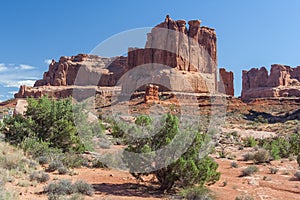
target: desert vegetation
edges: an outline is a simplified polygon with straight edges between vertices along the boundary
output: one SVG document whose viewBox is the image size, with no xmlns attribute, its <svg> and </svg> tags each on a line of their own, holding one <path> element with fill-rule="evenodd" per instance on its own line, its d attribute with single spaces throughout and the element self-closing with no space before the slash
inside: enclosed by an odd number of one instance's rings
<svg viewBox="0 0 300 200">
<path fill-rule="evenodd" d="M 47 199 L 78 199 L 93 198 L 97 192 L 97 186 L 86 181 L 77 179 L 78 173 L 76 169 L 83 168 L 87 170 L 111 170 L 98 153 L 93 154 L 97 147 L 106 152 L 116 148 L 124 148 L 122 159 L 139 186 L 143 188 L 145 184 L 150 184 L 163 195 L 171 198 L 192 199 L 218 199 L 211 188 L 221 187 L 225 189 L 236 187 L 232 181 L 222 178 L 225 169 L 235 171 L 237 180 L 260 180 L 270 184 L 276 177 L 285 176 L 297 183 L 299 182 L 299 169 L 285 169 L 280 166 L 287 162 L 297 163 L 300 168 L 300 132 L 294 127 L 291 134 L 278 134 L 274 137 L 259 138 L 253 136 L 241 137 L 242 133 L 238 131 L 233 131 L 225 133 L 218 129 L 209 131 L 205 130 L 203 124 L 196 124 L 192 121 L 185 123 L 178 116 L 176 112 L 161 115 L 160 121 L 145 114 L 136 114 L 134 122 L 119 121 L 108 115 L 101 115 L 98 120 L 97 125 L 87 121 L 87 113 L 83 104 L 72 106 L 71 99 L 57 100 L 44 97 L 39 99 L 28 99 L 28 108 L 24 116 L 18 115 L 5 119 L 1 125 L 2 138 L 0 151 L 1 155 L 1 194 L 4 199 L 18 199 L 20 195 L 7 187 L 6 185 L 15 185 L 21 188 L 37 187 L 41 186 L 37 195 L 47 195 Z M 91 123 L 89 127 L 75 127 L 73 111 L 80 110 L 82 115 L 75 119 Z M 175 157 L 160 155 L 156 151 L 169 145 L 174 145 L 172 152 Z M 176 154 L 176 150 L 186 141 L 190 144 L 183 154 Z M 255 199 L 251 196 L 236 192 L 236 199 Z M 259 125 L 269 124 L 260 117 L 252 122 Z M 151 166 L 147 166 L 148 161 L 155 158 L 156 163 Z M 219 167 L 226 161 L 229 165 L 224 169 Z M 133 158 L 131 153 L 138 153 L 142 156 Z M 258 184 L 254 181 L 249 181 L 249 184 Z M 220 138 L 214 137 L 219 133 L 221 134 Z M 109 158 L 111 162 L 116 162 L 113 158 Z M 140 166 L 147 171 L 140 171 Z M 86 135 L 81 135 L 82 130 Z M 114 177 L 111 173 L 108 177 Z M 156 164 L 163 167 L 158 168 Z M 213 141 L 213 146 L 209 145 Z"/>
</svg>

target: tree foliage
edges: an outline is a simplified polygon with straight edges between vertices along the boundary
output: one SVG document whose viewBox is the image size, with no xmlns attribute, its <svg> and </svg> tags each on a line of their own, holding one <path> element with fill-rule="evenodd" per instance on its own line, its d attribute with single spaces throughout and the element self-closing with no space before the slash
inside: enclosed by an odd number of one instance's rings
<svg viewBox="0 0 300 200">
<path fill-rule="evenodd" d="M 143 166 L 143 163 L 149 159 L 149 156 L 162 158 L 162 160 L 156 159 L 157 163 L 167 162 L 165 158 L 172 159 L 172 155 L 178 153 L 176 147 L 184 143 L 182 136 L 189 133 L 180 134 L 179 124 L 179 120 L 175 115 L 167 114 L 163 120 L 162 128 L 158 132 L 158 133 L 147 138 L 143 137 L 142 138 L 138 137 L 129 141 L 128 147 L 124 153 L 124 157 L 128 160 L 128 165 L 133 175 L 139 180 L 143 175 L 154 174 L 159 182 L 161 190 L 169 190 L 176 184 L 183 186 L 190 186 L 196 184 L 202 186 L 205 184 L 214 184 L 220 177 L 220 173 L 217 171 L 218 165 L 213 159 L 208 156 L 208 152 L 203 153 L 206 155 L 198 156 L 201 152 L 202 148 L 204 148 L 209 141 L 208 135 L 197 130 L 193 129 L 188 129 L 190 135 L 194 135 L 194 136 L 185 152 L 180 152 L 179 158 L 170 163 L 169 165 L 155 169 L 155 165 L 149 172 L 138 172 L 137 166 Z M 175 143 L 174 148 L 164 153 L 171 155 L 159 155 L 163 153 L 163 152 L 159 150 L 174 142 Z M 140 156 L 138 160 L 131 157 L 131 153 L 146 153 L 146 156 Z"/>
<path fill-rule="evenodd" d="M 49 143 L 49 146 L 67 151 L 75 151 L 79 152 L 85 150 L 87 147 L 88 142 L 84 143 L 82 139 L 84 138 L 91 137 L 91 131 L 88 127 L 82 126 L 82 130 L 78 130 L 78 126 L 75 126 L 74 110 L 79 121 L 83 121 L 87 119 L 87 113 L 83 111 L 83 105 L 75 105 L 74 108 L 70 99 L 54 100 L 45 96 L 38 99 L 30 98 L 28 100 L 28 105 L 24 116 L 18 115 L 4 120 L 4 124 L 0 131 L 5 134 L 5 139 L 9 142 L 15 145 L 20 144 L 28 138 L 37 138 L 37 140 Z M 84 136 L 80 138 L 79 131 L 86 132 Z"/>
</svg>

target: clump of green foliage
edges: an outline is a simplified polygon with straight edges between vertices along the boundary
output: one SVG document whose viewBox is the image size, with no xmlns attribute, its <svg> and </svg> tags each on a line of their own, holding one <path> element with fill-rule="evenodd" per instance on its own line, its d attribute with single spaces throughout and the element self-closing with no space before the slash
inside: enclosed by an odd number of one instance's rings
<svg viewBox="0 0 300 200">
<path fill-rule="evenodd" d="M 194 186 L 195 187 L 191 187 L 184 189 L 180 192 L 180 196 L 187 200 L 211 200 L 216 199 L 214 195 L 213 195 L 211 191 L 210 191 L 204 187 Z"/>
<path fill-rule="evenodd" d="M 27 109 L 24 116 L 18 115 L 4 120 L 4 124 L 1 129 L 1 131 L 5 136 L 6 141 L 10 142 L 11 144 L 16 145 L 24 143 L 28 138 L 37 140 L 42 146 L 60 149 L 64 152 L 72 151 L 77 152 L 81 152 L 89 148 L 90 142 L 88 142 L 86 138 L 91 138 L 93 130 L 89 127 L 85 126 L 79 127 L 75 125 L 75 121 L 74 112 L 76 112 L 76 120 L 79 122 L 86 122 L 87 118 L 87 113 L 83 111 L 83 105 L 75 105 L 74 108 L 70 99 L 54 100 L 45 96 L 38 99 L 29 98 Z M 80 132 L 84 132 L 86 135 L 80 135 Z M 83 130 L 78 130 L 79 128 Z"/>
<path fill-rule="evenodd" d="M 200 187 L 206 184 L 214 184 L 220 177 L 220 173 L 217 172 L 218 164 L 204 152 L 204 156 L 199 157 L 200 150 L 210 141 L 208 134 L 200 132 L 198 129 L 186 129 L 183 135 L 180 131 L 179 126 L 179 120 L 175 115 L 167 114 L 163 118 L 161 127 L 155 135 L 151 135 L 147 138 L 143 137 L 132 137 L 132 139 L 127 141 L 128 147 L 124 153 L 124 158 L 128 160 L 128 165 L 131 171 L 132 175 L 139 179 L 144 175 L 153 174 L 157 179 L 160 185 L 160 190 L 169 190 L 177 183 L 183 186 L 191 186 L 197 183 Z M 192 140 L 189 146 L 184 153 L 180 152 L 176 152 L 181 154 L 177 160 L 175 160 L 166 166 L 164 163 L 168 162 L 163 153 L 158 150 L 168 145 L 172 142 L 176 143 L 174 149 L 188 139 Z M 150 158 L 156 158 L 156 163 L 160 167 L 144 165 Z M 148 172 L 137 172 L 141 169 L 136 166 L 140 166 L 149 167 Z M 133 152 L 140 155 L 138 159 L 131 157 Z M 136 134 L 138 134 L 142 131 L 136 129 Z M 173 148 L 171 155 L 176 155 Z M 146 120 L 147 122 L 152 120 Z M 163 152 L 168 154 L 169 152 Z M 187 137 L 189 135 L 192 137 Z"/>
<path fill-rule="evenodd" d="M 249 176 L 257 172 L 258 171 L 258 167 L 254 166 L 256 165 L 252 165 L 250 166 L 249 166 L 246 168 L 242 170 L 242 176 Z"/>
<path fill-rule="evenodd" d="M 251 137 L 247 137 L 244 142 L 244 146 L 247 147 L 255 147 L 258 143 L 254 137 L 250 136 Z"/>
<path fill-rule="evenodd" d="M 243 155 L 243 160 L 246 161 L 253 160 L 254 158 L 254 154 L 249 152 Z"/>
<path fill-rule="evenodd" d="M 253 159 L 255 164 L 256 163 L 265 163 L 270 161 L 270 155 L 268 151 L 264 149 L 261 149 L 259 150 L 255 153 Z"/>
<path fill-rule="evenodd" d="M 73 184 L 72 183 L 71 181 L 66 179 L 62 179 L 57 182 L 53 182 L 48 184 L 44 189 L 44 191 L 48 194 L 48 198 L 51 199 L 56 199 L 60 197 L 58 196 L 69 195 L 78 193 L 81 194 L 91 196 L 94 194 L 94 188 L 89 184 L 83 181 L 78 181 Z"/>
<path fill-rule="evenodd" d="M 32 173 L 31 173 L 29 177 L 30 179 L 30 181 L 34 181 L 35 180 L 40 183 L 42 183 L 47 182 L 50 178 L 49 174 L 46 173 L 42 171 L 36 171 Z"/>
<path fill-rule="evenodd" d="M 288 158 L 292 156 L 295 156 L 300 155 L 300 132 L 299 132 L 286 136 L 278 137 L 270 139 L 264 139 L 259 141 L 259 145 L 263 148 L 267 150 L 269 150 L 270 154 L 273 159 Z M 298 163 L 300 164 L 300 159 Z"/>
<path fill-rule="evenodd" d="M 257 116 L 254 120 L 255 122 L 260 123 L 268 123 L 268 119 L 264 118 L 262 115 Z"/>
</svg>

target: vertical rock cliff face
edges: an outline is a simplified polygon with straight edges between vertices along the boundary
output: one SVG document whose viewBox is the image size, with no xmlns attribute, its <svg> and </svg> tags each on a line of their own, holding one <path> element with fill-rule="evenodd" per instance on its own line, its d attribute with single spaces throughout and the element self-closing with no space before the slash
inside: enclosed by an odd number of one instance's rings
<svg viewBox="0 0 300 200">
<path fill-rule="evenodd" d="M 190 92 L 215 92 L 217 89 L 217 63 L 216 34 L 214 29 L 200 26 L 201 22 L 200 20 L 193 20 L 188 22 L 188 29 L 186 25 L 186 21 L 182 20 L 173 21 L 168 15 L 165 20 L 165 21 L 154 27 L 151 32 L 147 36 L 147 41 L 144 49 L 129 48 L 128 55 L 128 65 L 129 69 L 146 64 L 150 70 L 157 70 L 156 67 L 160 64 L 165 66 L 185 73 L 185 75 L 190 85 L 193 89 L 188 88 L 178 87 L 171 82 L 171 90 L 178 90 Z"/>
<path fill-rule="evenodd" d="M 206 93 L 214 93 L 218 91 L 217 73 L 217 59 L 216 32 L 212 29 L 201 25 L 201 20 L 190 20 L 187 25 L 186 20 L 173 20 L 167 15 L 165 21 L 155 26 L 147 36 L 147 40 L 144 49 L 129 48 L 128 57 L 103 58 L 95 55 L 80 54 L 69 57 L 63 56 L 58 61 L 52 60 L 48 71 L 44 73 L 43 79 L 36 81 L 34 87 L 45 87 L 88 86 L 121 86 L 123 92 L 127 93 L 131 93 L 135 90 L 150 83 L 160 85 L 159 89 L 179 92 Z M 227 74 L 222 72 L 224 81 L 228 82 L 225 89 L 228 94 L 233 94 L 233 87 L 231 84 L 231 74 L 227 78 Z M 19 92 L 15 97 L 25 97 L 35 91 L 27 87 L 21 87 Z M 39 96 L 43 94 L 36 94 Z"/>
<path fill-rule="evenodd" d="M 219 71 L 219 79 L 220 79 L 218 83 L 218 89 L 220 93 L 223 93 L 229 95 L 234 96 L 234 75 L 232 71 L 227 72 L 226 69 L 222 68 L 220 68 Z"/>
<path fill-rule="evenodd" d="M 268 72 L 265 67 L 259 68 L 261 69 L 254 68 L 248 71 L 244 70 L 242 76 L 242 99 L 247 101 L 255 98 L 278 97 L 290 97 L 295 96 L 300 97 L 300 66 L 293 68 L 289 66 L 283 65 L 275 64 L 271 66 L 270 75 L 268 75 Z"/>
</svg>

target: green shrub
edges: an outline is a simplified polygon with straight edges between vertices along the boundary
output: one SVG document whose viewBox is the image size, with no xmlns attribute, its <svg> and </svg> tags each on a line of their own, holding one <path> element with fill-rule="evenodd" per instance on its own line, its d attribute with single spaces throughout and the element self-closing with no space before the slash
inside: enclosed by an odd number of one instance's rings
<svg viewBox="0 0 300 200">
<path fill-rule="evenodd" d="M 300 179 L 300 171 L 299 171 L 295 173 L 294 175 L 299 181 Z"/>
<path fill-rule="evenodd" d="M 249 176 L 253 174 L 258 171 L 258 168 L 256 166 L 252 165 L 250 166 L 249 166 L 246 168 L 242 170 L 242 176 Z"/>
<path fill-rule="evenodd" d="M 137 117 L 135 123 L 136 124 L 140 126 L 147 126 L 151 125 L 153 121 L 152 121 L 151 117 L 150 117 L 146 115 L 141 115 Z"/>
<path fill-rule="evenodd" d="M 82 166 L 87 160 L 87 159 L 82 156 L 82 155 L 71 152 L 67 152 L 69 153 L 63 153 L 65 154 L 61 155 L 59 159 L 65 167 L 70 168 L 78 168 Z"/>
<path fill-rule="evenodd" d="M 91 137 L 93 130 L 88 126 L 75 126 L 75 118 L 78 125 L 79 124 L 86 124 L 87 118 L 87 113 L 82 111 L 84 106 L 80 105 L 72 106 L 72 99 L 52 100 L 45 96 L 38 99 L 29 98 L 27 109 L 25 113 L 25 117 L 18 115 L 4 120 L 4 125 L 2 126 L 0 131 L 4 134 L 6 140 L 15 145 L 21 144 L 27 138 L 39 138 L 40 142 L 43 141 L 51 147 L 60 149 L 64 151 L 74 151 L 81 152 L 87 149 L 91 142 L 84 139 Z M 81 133 L 85 133 L 86 134 L 78 135 Z"/>
<path fill-rule="evenodd" d="M 60 175 L 63 175 L 68 173 L 68 169 L 66 167 L 62 166 L 57 169 L 57 170 Z"/>
<path fill-rule="evenodd" d="M 264 118 L 262 115 L 257 116 L 254 120 L 255 122 L 260 123 L 268 123 L 268 119 Z"/>
<path fill-rule="evenodd" d="M 55 160 L 51 162 L 48 167 L 46 171 L 51 172 L 53 172 L 57 170 L 58 168 L 63 167 L 63 165 L 61 161 L 60 161 Z"/>
<path fill-rule="evenodd" d="M 98 159 L 94 159 L 92 162 L 92 167 L 95 168 L 107 168 L 107 166 L 103 163 L 101 159 L 97 158 Z"/>
<path fill-rule="evenodd" d="M 44 192 L 48 193 L 48 199 L 61 199 L 61 196 L 64 195 L 70 195 L 76 193 L 84 194 L 85 195 L 92 196 L 94 193 L 94 188 L 89 184 L 83 181 L 77 181 L 76 183 L 72 184 L 73 183 L 69 180 L 63 179 L 55 183 L 51 183 L 44 187 Z M 69 199 L 82 199 L 82 196 L 77 194 L 78 195 L 74 195 Z"/>
<path fill-rule="evenodd" d="M 280 169 L 274 168 L 270 168 L 270 173 L 272 174 L 276 174 L 279 170 Z"/>
<path fill-rule="evenodd" d="M 74 188 L 71 181 L 69 180 L 64 179 L 60 180 L 56 183 L 49 183 L 44 189 L 45 192 L 49 194 L 47 195 L 69 195 L 73 193 L 74 193 Z"/>
<path fill-rule="evenodd" d="M 77 181 L 76 183 L 75 181 L 74 187 L 76 192 L 79 193 L 86 195 L 91 196 L 94 194 L 94 188 L 89 184 L 83 181 Z"/>
<path fill-rule="evenodd" d="M 44 165 L 49 163 L 49 158 L 46 156 L 41 156 L 37 158 L 37 160 L 40 165 Z"/>
<path fill-rule="evenodd" d="M 49 179 L 50 181 L 50 177 L 49 174 L 46 173 L 42 171 L 36 171 L 32 173 L 31 173 L 29 177 L 30 179 L 30 181 L 34 181 L 35 180 L 39 183 L 43 183 L 48 181 Z"/>
<path fill-rule="evenodd" d="M 253 160 L 254 158 L 254 154 L 249 152 L 243 155 L 243 160 L 246 161 Z"/>
<path fill-rule="evenodd" d="M 244 142 L 245 147 L 255 147 L 258 143 L 255 139 L 254 137 L 250 136 L 251 137 L 247 137 Z"/>
<path fill-rule="evenodd" d="M 269 162 L 270 158 L 269 152 L 267 150 L 261 149 L 259 151 L 255 153 L 253 159 L 255 163 L 264 163 Z"/>
<path fill-rule="evenodd" d="M 241 195 L 243 196 L 238 196 L 234 199 L 237 200 L 253 200 L 255 199 L 251 196 L 247 195 Z"/>
<path fill-rule="evenodd" d="M 203 187 L 199 187 L 196 186 L 192 187 L 185 189 L 180 192 L 180 196 L 187 200 L 211 200 L 215 199 L 215 198 L 209 190 Z"/>
<path fill-rule="evenodd" d="M 208 156 L 208 152 L 203 152 L 203 156 L 199 158 L 199 153 L 202 148 L 207 147 L 209 140 L 208 134 L 202 133 L 196 129 L 188 128 L 182 133 L 180 132 L 179 125 L 179 119 L 174 115 L 168 114 L 164 116 L 161 129 L 156 134 L 146 138 L 141 138 L 137 137 L 127 141 L 129 145 L 123 155 L 126 160 L 131 172 L 133 176 L 139 179 L 144 175 L 153 174 L 157 179 L 161 190 L 168 190 L 172 188 L 175 183 L 186 186 L 197 184 L 202 187 L 205 184 L 214 184 L 220 177 L 220 173 L 217 172 L 218 164 L 213 159 Z M 154 155 L 156 150 L 166 146 L 175 141 L 178 145 L 182 144 L 182 140 L 187 140 L 191 138 L 187 136 L 193 136 L 195 140 L 191 140 L 191 144 L 183 154 L 176 160 L 167 166 L 163 166 L 155 170 L 149 170 L 152 172 L 146 173 L 134 173 L 138 171 L 137 167 L 144 166 L 145 160 L 149 159 L 148 157 Z M 139 158 L 132 158 L 132 152 L 137 153 L 142 153 Z M 166 159 L 158 161 L 158 164 L 166 163 Z"/>
<path fill-rule="evenodd" d="M 19 193 L 15 191 L 10 191 L 4 188 L 0 188 L 0 199 L 3 200 L 13 200 L 17 199 L 15 200 L 19 199 Z"/>
<path fill-rule="evenodd" d="M 232 162 L 231 163 L 231 167 L 234 168 L 238 168 L 238 163 L 234 161 Z"/>
</svg>

